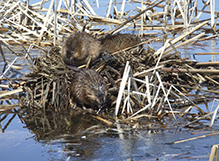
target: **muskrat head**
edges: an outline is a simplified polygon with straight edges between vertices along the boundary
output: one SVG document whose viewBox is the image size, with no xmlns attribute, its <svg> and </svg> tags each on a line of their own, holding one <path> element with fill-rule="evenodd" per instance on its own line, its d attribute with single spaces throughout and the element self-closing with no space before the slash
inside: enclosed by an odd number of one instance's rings
<svg viewBox="0 0 219 161">
<path fill-rule="evenodd" d="M 97 83 L 97 82 L 93 84 L 90 84 L 88 90 L 86 90 L 85 99 L 86 101 L 84 102 L 85 106 L 89 106 L 88 107 L 92 105 L 92 108 L 96 109 L 100 109 L 101 108 L 105 105 L 107 94 L 107 87 L 105 82 L 101 82 Z"/>
<path fill-rule="evenodd" d="M 89 60 L 93 61 L 97 59 L 99 57 L 100 51 L 100 42 L 86 32 L 75 32 L 68 37 L 63 45 L 62 49 L 62 53 L 63 59 L 65 63 L 70 65 L 77 66 L 83 65 L 88 63 Z"/>
<path fill-rule="evenodd" d="M 89 56 L 88 55 L 82 54 L 81 53 L 80 49 L 76 50 L 75 50 L 67 52 L 67 55 L 69 55 L 69 59 L 71 63 L 71 65 L 75 65 L 78 66 L 83 65 L 87 63 L 89 59 Z"/>
<path fill-rule="evenodd" d="M 96 109 L 100 109 L 105 105 L 107 94 L 107 86 L 104 80 L 101 75 L 94 70 L 92 69 L 78 69 L 78 71 L 76 71 L 72 79 L 71 84 L 71 95 L 73 98 L 74 102 L 83 107 L 88 108 Z"/>
</svg>

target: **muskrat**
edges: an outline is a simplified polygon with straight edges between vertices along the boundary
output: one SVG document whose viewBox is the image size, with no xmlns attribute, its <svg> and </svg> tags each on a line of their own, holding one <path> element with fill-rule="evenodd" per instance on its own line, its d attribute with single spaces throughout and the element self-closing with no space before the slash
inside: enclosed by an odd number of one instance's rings
<svg viewBox="0 0 219 161">
<path fill-rule="evenodd" d="M 100 51 L 100 42 L 94 38 L 94 37 L 89 34 L 85 32 L 76 32 L 72 34 L 71 34 L 66 40 L 62 48 L 62 56 L 65 63 L 70 65 L 77 66 L 83 65 L 88 63 L 89 60 L 93 61 L 99 57 Z"/>
<path fill-rule="evenodd" d="M 101 43 L 101 48 L 100 50 L 103 54 L 103 52 L 112 53 L 126 48 L 131 47 L 140 43 L 141 43 L 141 41 L 140 37 L 136 36 L 132 34 L 118 34 L 114 35 L 108 36 L 106 38 L 100 39 Z"/>
<path fill-rule="evenodd" d="M 78 69 L 73 76 L 72 80 L 71 81 L 71 96 L 73 97 L 73 101 L 78 105 L 84 108 L 100 109 L 105 105 L 107 94 L 107 86 L 104 80 L 99 73 L 92 69 L 88 69 L 82 68 L 83 69 Z"/>
</svg>

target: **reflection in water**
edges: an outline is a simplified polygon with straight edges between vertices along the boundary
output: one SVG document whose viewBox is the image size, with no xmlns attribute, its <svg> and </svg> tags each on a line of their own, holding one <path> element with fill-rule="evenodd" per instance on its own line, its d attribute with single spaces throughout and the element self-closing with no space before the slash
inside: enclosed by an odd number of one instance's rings
<svg viewBox="0 0 219 161">
<path fill-rule="evenodd" d="M 197 140 L 194 145 L 192 141 L 190 145 L 188 142 L 178 144 L 170 144 L 174 141 L 185 139 L 200 135 L 201 134 L 195 134 L 193 135 L 185 130 L 179 131 L 180 130 L 175 131 L 170 129 L 169 130 L 165 127 L 166 130 L 154 130 L 158 122 L 154 123 L 147 120 L 138 123 L 146 125 L 144 129 L 133 129 L 131 126 L 130 129 L 120 131 L 114 127 L 105 127 L 89 113 L 86 113 L 78 107 L 74 110 L 70 109 L 63 109 L 63 111 L 57 112 L 51 109 L 46 111 L 25 109 L 15 114 L 5 114 L 1 115 L 1 121 L 5 122 L 1 129 L 7 129 L 16 116 L 19 116 L 21 120 L 34 136 L 32 137 L 45 148 L 43 151 L 49 160 L 117 160 L 131 159 L 142 160 L 152 158 L 156 159 L 156 157 L 163 157 L 163 159 L 180 159 L 191 156 L 204 155 L 204 161 L 210 152 L 211 145 L 216 144 L 219 139 L 219 136 L 205 138 L 204 146 L 202 139 Z M 172 122 L 168 120 L 168 121 L 161 123 L 160 127 L 165 126 L 170 127 L 164 124 Z"/>
<path fill-rule="evenodd" d="M 1 132 L 4 133 L 4 132 L 7 128 L 13 119 L 15 118 L 16 114 L 13 114 L 11 118 L 9 115 L 9 114 L 0 114 L 0 123 Z M 10 117 L 10 118 L 4 126 L 2 124 L 1 125 L 2 121 L 6 120 L 8 116 Z"/>
<path fill-rule="evenodd" d="M 34 135 L 34 139 L 39 142 L 44 144 L 61 145 L 63 153 L 68 156 L 84 156 L 86 159 L 93 155 L 96 150 L 100 147 L 100 145 L 91 140 L 87 139 L 85 136 L 89 131 L 88 127 L 100 127 L 100 123 L 89 113 L 85 113 L 82 109 L 76 108 L 75 110 L 69 109 L 64 109 L 60 112 L 56 112 L 52 110 L 46 110 L 44 113 L 41 109 L 33 112 L 26 109 L 23 114 L 23 118 L 27 128 L 31 130 Z M 52 151 L 49 152 L 53 153 Z"/>
</svg>

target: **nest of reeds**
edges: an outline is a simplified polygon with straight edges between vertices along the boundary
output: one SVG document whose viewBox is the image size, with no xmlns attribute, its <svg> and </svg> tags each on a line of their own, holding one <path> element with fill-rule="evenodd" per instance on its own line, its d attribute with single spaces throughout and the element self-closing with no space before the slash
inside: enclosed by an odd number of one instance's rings
<svg viewBox="0 0 219 161">
<path fill-rule="evenodd" d="M 70 83 L 74 73 L 74 71 L 66 67 L 66 65 L 63 61 L 60 52 L 60 46 L 53 46 L 48 53 L 44 52 L 43 56 L 35 58 L 34 59 L 33 71 L 25 76 L 24 81 L 26 78 L 26 86 L 29 91 L 22 98 L 21 105 L 26 107 L 49 108 L 53 106 L 55 109 L 64 108 L 68 108 L 70 104 L 70 93 L 69 89 Z M 130 61 L 133 66 L 135 66 L 134 71 L 142 71 L 148 68 L 145 63 L 148 59 L 148 54 L 152 54 L 154 50 L 150 48 L 146 51 L 137 47 L 126 51 L 115 54 L 103 54 L 101 58 L 94 62 L 90 67 L 91 68 L 99 72 L 101 76 L 105 79 L 109 87 L 109 100 L 108 105 L 112 105 L 112 104 L 116 99 L 119 87 L 120 81 L 122 77 L 126 62 L 126 61 Z"/>
<path fill-rule="evenodd" d="M 191 80 L 191 76 L 194 80 L 192 73 L 174 73 L 165 71 L 163 67 L 172 68 L 182 68 L 187 69 L 187 67 L 185 66 L 194 65 L 194 62 L 181 59 L 180 55 L 174 54 L 161 58 L 155 55 L 155 50 L 148 46 L 144 48 L 140 45 L 135 47 L 109 54 L 104 52 L 101 57 L 91 64 L 90 67 L 98 72 L 106 81 L 109 88 L 108 89 L 107 109 L 113 109 L 111 112 L 115 109 L 111 107 L 119 106 L 116 114 L 126 111 L 126 112 L 131 113 L 142 110 L 145 111 L 151 115 L 157 116 L 157 114 L 162 114 L 164 110 L 168 108 L 168 106 L 173 107 L 185 106 L 185 102 L 180 99 L 178 103 L 176 100 L 180 97 L 178 94 L 170 93 L 173 104 L 170 106 L 167 100 L 166 91 L 172 88 L 171 84 L 182 85 L 174 88 L 174 91 L 178 91 L 178 93 L 191 91 L 191 88 L 181 87 L 183 85 L 192 86 L 196 83 Z M 66 67 L 66 65 L 63 61 L 60 52 L 60 46 L 54 46 L 46 53 L 45 51 L 42 57 L 38 57 L 34 59 L 33 71 L 25 76 L 26 82 L 25 86 L 27 91 L 22 98 L 20 102 L 23 107 L 33 107 L 30 109 L 49 109 L 57 111 L 73 107 L 70 94 L 70 83 L 74 73 L 74 71 Z M 123 86 L 129 85 L 126 90 L 124 86 L 123 92 L 124 97 L 120 101 L 118 97 L 121 86 L 125 74 L 128 74 L 128 77 L 133 79 L 128 82 Z M 130 68 L 128 73 L 125 73 L 128 61 Z M 153 104 L 153 108 L 146 108 L 148 104 Z M 126 110 L 125 106 L 129 106 Z M 158 67 L 158 61 L 160 67 Z M 118 106 L 118 101 L 120 102 Z"/>
<path fill-rule="evenodd" d="M 23 107 L 31 107 L 39 109 L 40 108 L 47 109 L 51 108 L 54 110 L 59 111 L 65 108 L 69 108 L 69 101 L 65 100 L 70 100 L 69 83 L 71 79 L 73 72 L 67 69 L 64 63 L 60 54 L 59 55 L 60 49 L 59 47 L 52 47 L 48 53 L 44 52 L 43 56 L 35 58 L 34 59 L 33 71 L 25 76 L 26 82 L 26 91 L 24 96 L 22 97 L 20 102 Z"/>
</svg>

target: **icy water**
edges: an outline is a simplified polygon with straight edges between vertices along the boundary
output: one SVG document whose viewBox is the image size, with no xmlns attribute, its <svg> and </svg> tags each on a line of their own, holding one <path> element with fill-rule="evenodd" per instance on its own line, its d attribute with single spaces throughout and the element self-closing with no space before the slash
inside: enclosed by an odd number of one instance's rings
<svg viewBox="0 0 219 161">
<path fill-rule="evenodd" d="M 54 161 L 89 160 L 95 161 L 110 160 L 108 161 L 121 160 L 133 161 L 142 160 L 168 160 L 179 160 L 183 161 L 194 160 L 208 160 L 212 145 L 219 144 L 219 135 L 210 136 L 199 139 L 176 144 L 172 144 L 173 142 L 199 136 L 218 132 L 219 126 L 219 122 L 216 121 L 212 129 L 207 128 L 211 121 L 203 121 L 199 129 L 178 129 L 174 127 L 168 130 L 150 130 L 128 131 L 122 135 L 112 131 L 107 133 L 81 133 L 79 132 L 85 130 L 91 126 L 98 126 L 98 122 L 91 118 L 89 114 L 86 116 L 77 117 L 77 119 L 71 118 L 73 110 L 66 111 L 57 116 L 55 114 L 54 118 L 63 121 L 66 116 L 71 122 L 70 126 L 57 127 L 55 131 L 53 127 L 47 131 L 43 131 L 42 129 L 38 129 L 36 124 L 22 121 L 22 114 L 6 113 L 0 113 L 0 119 L 6 118 L 0 123 L 2 132 L 0 135 L 0 160 L 5 161 L 45 161 Z M 200 62 L 206 62 L 213 59 L 218 61 L 218 56 L 214 57 L 210 56 L 194 56 L 195 53 L 202 52 L 218 52 L 219 48 L 218 39 L 201 42 L 202 46 L 189 45 L 181 47 L 180 50 L 182 57 L 187 56 Z M 16 65 L 23 64 L 24 69 L 15 75 L 16 76 L 21 77 L 30 70 L 27 62 L 24 58 L 17 61 Z M 11 62 L 15 58 L 9 51 L 7 55 L 7 60 Z M 162 44 L 156 43 L 152 43 L 153 48 L 158 49 Z M 100 12 L 105 15 L 105 9 Z M 199 106 L 205 110 L 205 105 Z M 3 63 L 1 63 L 1 70 L 3 66 Z M 11 77 L 10 72 L 9 73 L 9 77 Z M 212 102 L 208 104 L 211 106 Z M 38 54 L 36 51 L 36 57 Z"/>
</svg>

